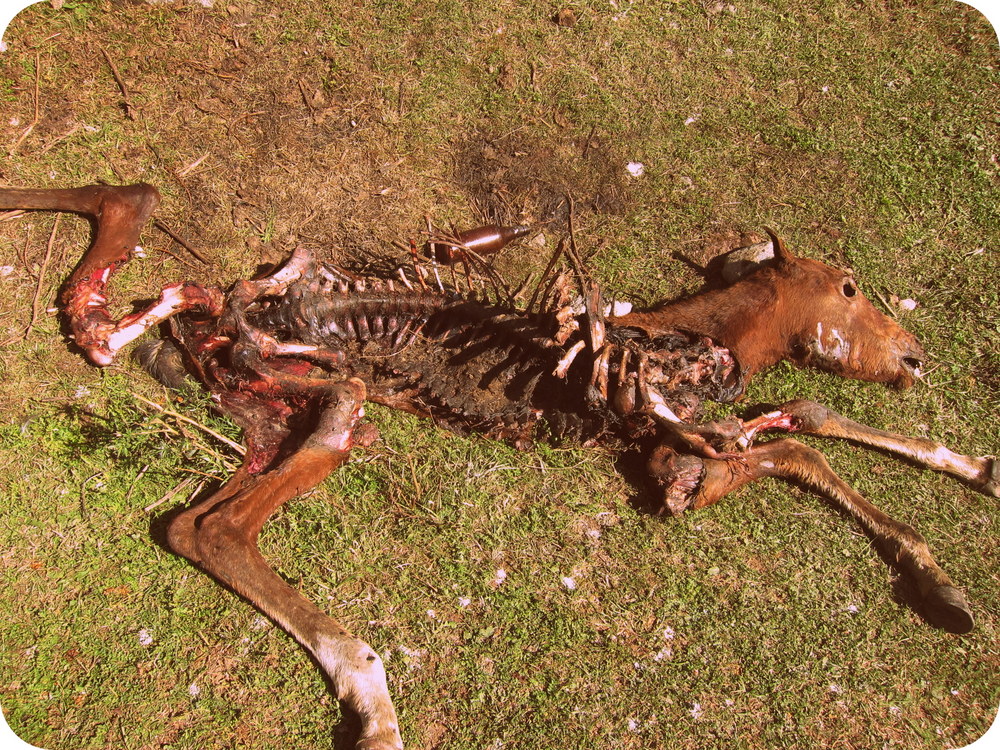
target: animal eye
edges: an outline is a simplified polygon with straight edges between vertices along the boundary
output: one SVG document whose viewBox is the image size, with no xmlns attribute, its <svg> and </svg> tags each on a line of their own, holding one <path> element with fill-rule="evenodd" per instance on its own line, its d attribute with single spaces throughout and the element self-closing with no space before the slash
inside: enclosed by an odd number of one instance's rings
<svg viewBox="0 0 1000 750">
<path fill-rule="evenodd" d="M 857 289 L 853 283 L 848 281 L 844 283 L 843 292 L 844 296 L 848 297 L 852 297 L 856 295 Z"/>
</svg>

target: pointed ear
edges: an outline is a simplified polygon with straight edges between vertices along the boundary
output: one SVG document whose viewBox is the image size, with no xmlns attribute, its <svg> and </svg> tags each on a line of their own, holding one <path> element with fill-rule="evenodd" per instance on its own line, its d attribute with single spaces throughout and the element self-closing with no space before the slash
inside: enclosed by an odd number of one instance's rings
<svg viewBox="0 0 1000 750">
<path fill-rule="evenodd" d="M 775 258 L 780 262 L 791 262 L 796 259 L 787 248 L 784 242 L 774 231 L 767 227 L 763 227 L 765 231 L 771 239 Z"/>
</svg>

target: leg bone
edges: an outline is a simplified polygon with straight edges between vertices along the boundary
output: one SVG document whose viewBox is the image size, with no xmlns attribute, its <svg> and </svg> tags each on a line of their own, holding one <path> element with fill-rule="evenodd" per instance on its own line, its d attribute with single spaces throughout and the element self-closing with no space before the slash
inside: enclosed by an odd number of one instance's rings
<svg viewBox="0 0 1000 750">
<path fill-rule="evenodd" d="M 61 301 L 67 314 L 73 337 L 94 364 L 105 366 L 111 364 L 120 348 L 138 337 L 152 326 L 182 310 L 203 307 L 211 314 L 218 314 L 223 297 L 219 290 L 190 283 L 172 285 L 164 289 L 159 300 L 146 310 L 115 321 L 108 312 L 105 291 L 109 276 L 128 259 L 128 254 L 137 244 L 140 231 L 159 203 L 159 194 L 151 185 L 142 184 L 127 186 L 111 186 L 95 185 L 70 189 L 0 189 L 0 208 L 64 211 L 82 214 L 91 218 L 97 223 L 93 241 L 67 282 Z"/>
</svg>

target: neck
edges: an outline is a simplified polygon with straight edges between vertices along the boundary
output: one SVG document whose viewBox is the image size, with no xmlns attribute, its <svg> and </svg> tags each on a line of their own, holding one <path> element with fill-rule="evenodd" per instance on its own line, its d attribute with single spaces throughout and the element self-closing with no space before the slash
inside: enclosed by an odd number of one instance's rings
<svg viewBox="0 0 1000 750">
<path fill-rule="evenodd" d="M 789 355 L 786 340 L 774 326 L 780 304 L 772 284 L 757 274 L 728 287 L 705 292 L 683 299 L 667 303 L 647 311 L 632 313 L 613 320 L 615 325 L 640 328 L 653 335 L 672 330 L 680 330 L 707 336 L 731 351 L 739 364 L 746 379 Z"/>
</svg>

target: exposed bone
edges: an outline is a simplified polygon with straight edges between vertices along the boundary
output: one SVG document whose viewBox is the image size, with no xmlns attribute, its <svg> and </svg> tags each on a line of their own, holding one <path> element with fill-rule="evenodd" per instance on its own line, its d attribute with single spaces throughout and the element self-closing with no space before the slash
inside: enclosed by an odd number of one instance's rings
<svg viewBox="0 0 1000 750">
<path fill-rule="evenodd" d="M 303 246 L 295 247 L 295 249 L 287 262 L 275 272 L 261 279 L 254 280 L 250 282 L 258 291 L 258 296 L 277 294 L 284 292 L 288 285 L 302 277 L 307 273 L 309 268 L 314 265 L 314 259 L 311 251 Z"/>
<path fill-rule="evenodd" d="M 599 290 L 590 284 L 574 246 L 570 255 L 579 284 L 557 274 L 545 289 L 539 314 L 528 315 L 500 295 L 490 304 L 428 290 L 423 266 L 413 265 L 423 293 L 415 294 L 402 269 L 398 273 L 409 291 L 378 302 L 349 290 L 365 288 L 363 280 L 316 265 L 307 251 L 297 249 L 286 265 L 265 279 L 236 283 L 227 299 L 219 289 L 191 284 L 169 285 L 151 308 L 116 322 L 109 315 L 104 291 L 110 274 L 122 263 L 158 198 L 151 187 L 109 188 L 100 186 L 66 191 L 0 190 L 0 206 L 79 211 L 98 220 L 97 238 L 71 277 L 63 302 L 77 340 L 95 362 L 107 364 L 119 348 L 162 319 L 198 307 L 205 313 L 174 318 L 173 336 L 184 349 L 184 363 L 208 387 L 212 401 L 242 426 L 248 448 L 245 466 L 210 498 L 174 516 L 167 531 L 170 548 L 258 606 L 304 646 L 322 667 L 340 697 L 361 715 L 360 749 L 397 750 L 402 746 L 381 660 L 374 651 L 287 585 L 261 557 L 255 542 L 264 522 L 282 503 L 309 488 L 346 460 L 366 398 L 456 427 L 527 446 L 537 421 L 556 416 L 567 434 L 587 418 L 592 443 L 645 445 L 648 439 L 661 440 L 657 480 L 667 489 L 669 510 L 703 507 L 751 480 L 771 475 L 811 486 L 856 518 L 916 583 L 926 604 L 945 618 L 945 627 L 964 633 L 974 622 L 966 601 L 934 561 L 924 540 L 910 527 L 887 517 L 835 476 L 817 451 L 789 439 L 752 444 L 761 430 L 781 429 L 847 439 L 899 455 L 956 476 L 985 494 L 1000 495 L 1000 467 L 994 458 L 962 456 L 933 441 L 907 438 L 856 424 L 812 402 L 791 402 L 756 419 L 687 424 L 677 414 L 691 415 L 699 398 L 734 397 L 749 376 L 771 363 L 798 356 L 784 327 L 798 325 L 792 340 L 800 347 L 819 327 L 802 321 L 825 287 L 825 300 L 843 301 L 844 276 L 817 261 L 799 262 L 771 232 L 779 260 L 774 273 L 751 275 L 735 290 L 717 290 L 605 323 Z M 848 371 L 854 377 L 904 383 L 920 345 L 897 324 L 871 311 L 829 321 L 838 345 L 862 334 L 889 352 L 882 362 Z M 591 379 L 567 377 L 573 361 L 589 342 L 593 352 Z M 587 315 L 584 333 L 549 373 L 553 346 L 563 347 Z M 405 345 L 394 351 L 358 343 L 369 325 L 381 339 Z M 608 404 L 610 357 L 620 355 L 614 403 Z M 735 386 L 719 374 L 720 362 L 739 368 L 740 380 Z M 308 296 L 314 315 L 293 307 Z M 570 303 L 579 288 L 587 296 L 575 310 Z M 678 331 L 694 333 L 688 349 Z M 663 341 L 678 341 L 676 350 L 665 350 Z M 335 283 L 341 296 L 326 294 Z"/>
<path fill-rule="evenodd" d="M 646 386 L 644 396 L 645 400 L 650 404 L 651 413 L 663 421 L 671 423 L 680 423 L 682 421 L 667 405 L 661 394 L 654 388 Z M 639 389 L 643 389 L 641 384 Z"/>
<path fill-rule="evenodd" d="M 607 402 L 608 396 L 609 365 L 609 361 L 611 354 L 611 347 L 606 347 L 598 352 L 594 359 L 590 383 L 592 387 L 596 387 L 598 393 L 603 402 Z"/>
<path fill-rule="evenodd" d="M 553 371 L 553 375 L 562 379 L 565 378 L 572 363 L 577 356 L 585 347 L 586 343 L 582 340 L 575 343 L 566 354 L 559 361 L 556 367 Z"/>
<path fill-rule="evenodd" d="M 618 317 L 626 315 L 632 311 L 633 307 L 631 302 L 615 300 L 605 305 L 603 312 L 605 317 Z"/>
<path fill-rule="evenodd" d="M 209 313 L 219 314 L 223 303 L 222 291 L 189 283 L 174 284 L 164 288 L 158 301 L 144 311 L 127 316 L 116 322 L 111 319 L 106 310 L 107 299 L 95 289 L 104 287 L 108 273 L 107 268 L 105 273 L 100 274 L 95 284 L 80 283 L 73 287 L 65 302 L 74 339 L 93 363 L 99 366 L 110 366 L 120 349 L 138 338 L 150 328 L 179 312 L 202 306 Z"/>
<path fill-rule="evenodd" d="M 758 432 L 769 429 L 791 429 L 793 425 L 791 417 L 780 410 L 769 412 L 743 424 L 740 434 L 736 441 L 736 446 L 743 450 L 748 449 L 752 444 Z"/>
</svg>

